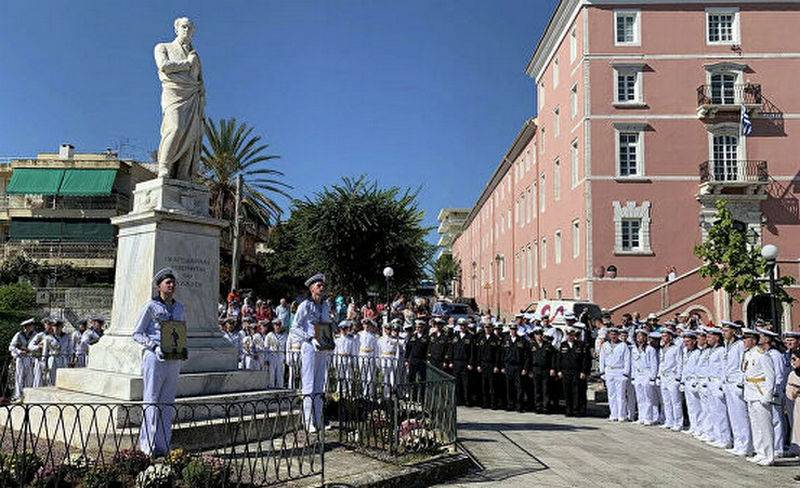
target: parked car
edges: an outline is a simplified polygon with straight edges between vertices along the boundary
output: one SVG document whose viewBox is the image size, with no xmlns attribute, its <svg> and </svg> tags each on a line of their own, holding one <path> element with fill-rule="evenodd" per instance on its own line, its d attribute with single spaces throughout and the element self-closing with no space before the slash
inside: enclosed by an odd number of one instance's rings
<svg viewBox="0 0 800 488">
<path fill-rule="evenodd" d="M 451 317 L 453 317 L 457 320 L 463 318 L 468 319 L 473 313 L 469 306 L 465 304 L 442 301 L 437 301 L 433 307 L 432 314 L 435 316 L 440 316 L 447 320 Z"/>
<path fill-rule="evenodd" d="M 601 317 L 602 312 L 600 307 L 593 303 L 587 301 L 573 300 L 541 300 L 532 303 L 522 310 L 522 312 L 526 319 L 538 318 L 545 314 L 549 315 L 551 322 L 555 325 L 562 325 L 565 323 L 563 317 L 564 312 L 571 311 L 579 320 L 585 313 L 584 322 L 588 324 L 589 322 Z"/>
</svg>

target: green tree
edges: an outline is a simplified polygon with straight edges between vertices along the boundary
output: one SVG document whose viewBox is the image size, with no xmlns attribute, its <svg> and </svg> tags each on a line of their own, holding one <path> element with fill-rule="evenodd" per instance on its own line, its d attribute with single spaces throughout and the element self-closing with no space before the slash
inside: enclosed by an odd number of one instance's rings
<svg viewBox="0 0 800 488">
<path fill-rule="evenodd" d="M 729 295 L 730 299 L 740 303 L 749 295 L 755 296 L 766 293 L 769 289 L 762 278 L 766 272 L 766 262 L 760 253 L 760 247 L 749 245 L 746 233 L 735 227 L 734 220 L 725 200 L 719 199 L 716 204 L 717 219 L 709 229 L 706 239 L 694 248 L 694 254 L 704 262 L 700 269 L 700 275 L 710 279 L 710 283 L 714 290 L 724 289 Z M 783 288 L 794 283 L 793 277 L 781 277 L 776 284 L 776 299 L 782 302 L 790 303 L 792 299 Z"/>
<path fill-rule="evenodd" d="M 211 193 L 210 200 L 211 214 L 218 218 L 232 219 L 235 205 L 236 181 L 240 174 L 243 178 L 242 201 L 245 217 L 266 224 L 277 222 L 282 213 L 282 209 L 275 200 L 275 195 L 288 197 L 287 190 L 292 188 L 282 181 L 283 173 L 266 165 L 280 156 L 263 154 L 270 145 L 261 143 L 261 136 L 252 135 L 253 128 L 244 123 L 238 123 L 235 118 L 219 120 L 218 125 L 209 119 L 205 119 L 205 131 L 206 141 L 202 148 L 200 179 L 209 187 Z"/>
<path fill-rule="evenodd" d="M 447 295 L 450 293 L 450 287 L 453 279 L 461 275 L 460 265 L 453 257 L 451 253 L 442 253 L 436 261 L 433 268 L 433 274 L 436 285 Z"/>
<path fill-rule="evenodd" d="M 398 187 L 382 188 L 362 175 L 358 178 L 343 178 L 342 182 L 325 188 L 311 199 L 295 200 L 292 205 L 292 214 L 287 224 L 294 247 L 291 259 L 291 275 L 302 276 L 321 271 L 328 274 L 331 291 L 363 298 L 369 290 L 382 291 L 386 285 L 382 270 L 387 266 L 394 267 L 393 288 L 397 290 L 410 290 L 424 277 L 424 268 L 433 255 L 433 247 L 424 240 L 430 229 L 422 226 L 423 212 L 417 204 L 418 190 L 404 189 Z"/>
</svg>

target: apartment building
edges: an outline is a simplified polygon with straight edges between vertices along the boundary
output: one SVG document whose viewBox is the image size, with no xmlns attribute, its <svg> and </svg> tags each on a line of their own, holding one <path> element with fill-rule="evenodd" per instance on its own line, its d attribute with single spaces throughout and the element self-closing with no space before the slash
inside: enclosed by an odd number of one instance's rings
<svg viewBox="0 0 800 488">
<path fill-rule="evenodd" d="M 800 128 L 800 96 L 790 80 L 800 67 L 800 39 L 789 35 L 800 22 L 800 1 L 767 2 L 731 1 L 727 2 L 562 0 L 557 7 L 525 70 L 535 83 L 537 98 L 535 127 L 526 129 L 530 136 L 516 139 L 474 207 L 465 229 L 453 244 L 454 254 L 462 262 L 462 294 L 474 296 L 482 308 L 500 309 L 505 315 L 541 298 L 586 298 L 615 311 L 657 312 L 662 315 L 694 309 L 711 319 L 764 315 L 764 301 L 757 297 L 729 310 L 727 296 L 712 291 L 696 271 L 701 262 L 691 252 L 715 218 L 715 202 L 723 198 L 754 245 L 775 244 L 780 249 L 779 268 L 781 274 L 800 275 L 800 219 L 798 215 L 799 165 L 793 150 L 800 140 L 793 130 Z M 665 275 L 674 266 L 678 279 L 665 284 Z M 792 308 L 785 306 L 784 321 L 792 321 Z M 742 118 L 747 119 L 752 130 L 744 136 Z M 800 298 L 800 290 L 794 286 L 789 293 Z"/>
<path fill-rule="evenodd" d="M 437 217 L 439 224 L 437 231 L 440 236 L 438 240 L 437 245 L 441 254 L 445 253 L 450 254 L 452 251 L 452 244 L 457 235 L 460 233 L 467 218 L 471 210 L 470 208 L 442 208 Z"/>
</svg>

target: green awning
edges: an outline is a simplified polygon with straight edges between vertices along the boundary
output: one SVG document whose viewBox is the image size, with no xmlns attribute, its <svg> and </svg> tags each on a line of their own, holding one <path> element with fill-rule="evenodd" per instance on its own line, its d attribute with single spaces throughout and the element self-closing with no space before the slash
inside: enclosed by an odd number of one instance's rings
<svg viewBox="0 0 800 488">
<path fill-rule="evenodd" d="M 39 219 L 12 219 L 10 229 L 10 239 L 15 241 L 24 240 L 57 241 L 87 242 L 102 241 L 110 241 L 114 239 L 115 233 L 114 226 L 107 220 L 94 220 L 72 219 L 63 220 Z"/>
<path fill-rule="evenodd" d="M 116 175 L 117 169 L 67 169 L 60 187 L 58 194 L 65 196 L 93 196 L 110 195 Z"/>
<path fill-rule="evenodd" d="M 11 194 L 29 194 L 56 195 L 61 185 L 65 173 L 65 169 L 40 168 L 17 168 L 12 170 L 12 177 L 6 189 L 6 193 Z"/>
</svg>

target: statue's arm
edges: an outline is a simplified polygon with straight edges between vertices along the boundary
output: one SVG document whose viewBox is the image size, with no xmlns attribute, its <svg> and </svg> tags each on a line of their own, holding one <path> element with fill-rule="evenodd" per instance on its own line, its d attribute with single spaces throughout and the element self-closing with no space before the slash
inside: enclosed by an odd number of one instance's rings
<svg viewBox="0 0 800 488">
<path fill-rule="evenodd" d="M 191 61 L 187 59 L 183 61 L 174 61 L 169 59 L 168 56 L 166 46 L 160 44 L 155 46 L 154 55 L 158 70 L 164 73 L 169 73 L 187 71 L 191 69 Z"/>
</svg>

